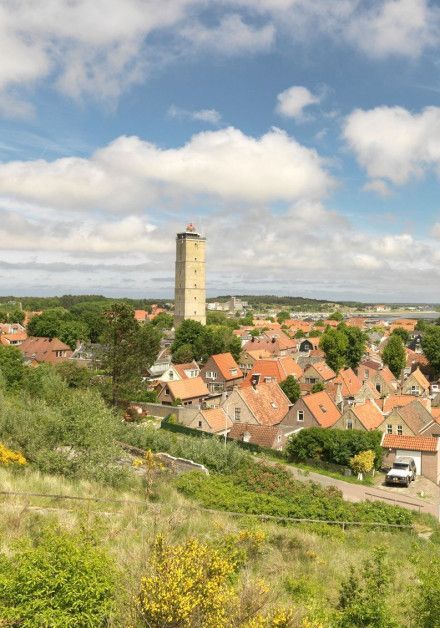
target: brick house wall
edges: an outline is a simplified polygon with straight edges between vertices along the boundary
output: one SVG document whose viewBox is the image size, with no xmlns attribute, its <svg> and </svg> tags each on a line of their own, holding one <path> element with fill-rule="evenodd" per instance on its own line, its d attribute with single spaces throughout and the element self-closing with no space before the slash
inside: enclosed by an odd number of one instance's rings
<svg viewBox="0 0 440 628">
<path fill-rule="evenodd" d="M 235 422 L 255 424 L 259 424 L 255 417 L 248 406 L 240 395 L 236 388 L 225 401 L 220 405 L 232 421 Z M 239 420 L 236 419 L 239 415 Z"/>
<path fill-rule="evenodd" d="M 319 427 L 318 423 L 302 399 L 300 398 L 289 410 L 285 418 L 281 421 L 280 425 L 292 427 L 295 429 L 315 427 Z M 302 411 L 303 413 L 304 421 L 298 421 L 298 412 Z"/>
</svg>

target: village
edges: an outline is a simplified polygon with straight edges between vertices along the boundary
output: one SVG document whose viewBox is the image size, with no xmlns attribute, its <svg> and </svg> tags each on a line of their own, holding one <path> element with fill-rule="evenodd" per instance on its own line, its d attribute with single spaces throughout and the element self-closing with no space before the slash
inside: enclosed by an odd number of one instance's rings
<svg viewBox="0 0 440 628">
<path fill-rule="evenodd" d="M 301 317 L 280 306 L 272 310 L 270 319 L 265 312 L 251 311 L 247 302 L 233 297 L 221 306 L 205 307 L 205 241 L 191 224 L 176 238 L 176 294 L 174 310 L 154 304 L 147 310 L 135 309 L 133 315 L 140 326 L 168 319 L 168 328 L 162 331 L 159 353 L 141 376 L 148 400 L 132 398 L 127 406 L 128 420 L 157 420 L 165 426 L 175 425 L 188 433 L 200 432 L 254 447 L 283 452 L 292 437 L 309 428 L 381 433 L 382 469 L 391 468 L 395 459 L 404 456 L 414 459 L 418 481 L 408 489 L 414 495 L 428 491 L 433 499 L 437 499 L 440 476 L 440 379 L 424 352 L 424 340 L 437 325 L 424 319 L 398 318 L 380 319 L 380 312 L 390 309 L 379 305 L 375 317 L 350 316 L 336 307 L 324 320 L 308 314 Z M 19 349 L 27 365 L 71 363 L 96 370 L 99 343 L 94 345 L 77 340 L 73 347 L 56 337 L 36 337 L 26 333 L 31 320 L 33 325 L 44 312 L 25 312 L 22 323 L 0 323 L 0 344 Z M 194 340 L 202 330 L 233 323 L 228 328 L 232 350 L 216 353 L 202 352 L 178 339 L 186 334 Z M 423 478 L 428 486 L 419 484 Z"/>
</svg>

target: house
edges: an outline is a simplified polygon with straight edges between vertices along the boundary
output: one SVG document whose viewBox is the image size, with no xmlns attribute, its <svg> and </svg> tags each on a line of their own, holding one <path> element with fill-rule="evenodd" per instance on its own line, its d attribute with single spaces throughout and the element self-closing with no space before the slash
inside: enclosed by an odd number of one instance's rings
<svg viewBox="0 0 440 628">
<path fill-rule="evenodd" d="M 351 368 L 347 368 L 339 372 L 337 376 L 334 380 L 334 383 L 341 384 L 341 391 L 343 398 L 354 402 L 356 396 L 360 391 L 362 387 L 362 383 L 360 380 Z"/>
<path fill-rule="evenodd" d="M 410 403 L 400 407 L 396 407 L 384 418 L 383 422 L 378 429 L 388 434 L 407 435 L 429 435 L 432 430 L 437 428 L 436 423 L 431 413 L 417 397 Z"/>
<path fill-rule="evenodd" d="M 370 360 L 365 360 L 358 365 L 357 375 L 361 382 L 365 382 L 367 380 L 371 381 L 376 390 L 383 396 L 389 394 L 396 394 L 399 385 L 393 374 L 388 367 L 384 366 L 380 363 Z"/>
<path fill-rule="evenodd" d="M 171 405 L 179 401 L 185 406 L 200 406 L 209 396 L 209 391 L 205 383 L 201 377 L 196 377 L 174 381 L 170 381 L 163 383 L 158 395 L 158 401 L 165 405 Z"/>
<path fill-rule="evenodd" d="M 25 363 L 35 366 L 43 362 L 54 364 L 60 363 L 69 359 L 73 353 L 69 346 L 57 338 L 35 337 L 29 337 L 16 347 L 22 352 Z"/>
<path fill-rule="evenodd" d="M 341 417 L 341 413 L 337 406 L 326 391 L 314 393 L 301 397 L 290 409 L 286 417 L 282 420 L 282 425 L 292 427 L 297 430 L 312 427 L 319 427 L 328 428 L 333 426 Z"/>
<path fill-rule="evenodd" d="M 266 448 L 274 449 L 280 451 L 284 448 L 290 433 L 289 429 L 283 429 L 283 427 L 278 425 L 269 426 L 263 425 L 248 424 L 234 423 L 228 435 L 230 439 L 236 440 Z"/>
<path fill-rule="evenodd" d="M 381 444 L 383 451 L 383 463 L 384 467 L 391 467 L 397 457 L 409 456 L 413 458 L 415 462 L 418 475 L 422 475 L 436 484 L 439 484 L 440 478 L 440 456 L 439 451 L 440 439 L 435 437 L 421 436 L 413 436 L 389 434 L 384 434 Z"/>
<path fill-rule="evenodd" d="M 351 317 L 347 319 L 346 318 L 345 324 L 349 327 L 355 327 L 360 329 L 364 329 L 366 325 L 366 318 L 358 317 Z"/>
<path fill-rule="evenodd" d="M 243 346 L 244 350 L 248 352 L 251 351 L 266 351 L 272 355 L 272 357 L 277 356 L 292 355 L 297 350 L 297 342 L 291 339 L 281 331 L 276 331 L 269 334 L 269 332 L 265 333 L 258 337 L 254 337 Z"/>
<path fill-rule="evenodd" d="M 3 334 L 20 334 L 25 333 L 26 330 L 24 326 L 19 323 L 0 323 L 0 335 Z"/>
<path fill-rule="evenodd" d="M 389 413 L 396 408 L 399 408 L 408 405 L 414 401 L 414 396 L 406 394 L 398 394 L 394 395 L 388 395 L 377 402 L 382 411 L 385 415 Z"/>
<path fill-rule="evenodd" d="M 359 403 L 368 400 L 368 399 L 373 400 L 377 400 L 381 398 L 380 393 L 376 389 L 374 385 L 370 380 L 367 380 L 362 383 L 361 389 L 355 394 L 354 401 Z"/>
<path fill-rule="evenodd" d="M 240 368 L 245 375 L 250 371 L 257 360 L 269 358 L 273 358 L 273 354 L 263 349 L 261 350 L 243 350 L 240 356 Z"/>
<path fill-rule="evenodd" d="M 430 385 L 428 381 L 418 367 L 416 370 L 409 375 L 402 385 L 402 393 L 405 394 L 418 396 L 429 395 L 430 389 Z"/>
<path fill-rule="evenodd" d="M 200 372 L 200 376 L 208 386 L 210 392 L 218 392 L 229 391 L 243 381 L 244 376 L 240 368 L 229 351 L 226 353 L 211 355 Z"/>
<path fill-rule="evenodd" d="M 276 425 L 280 423 L 287 414 L 291 405 L 289 400 L 282 390 L 276 382 L 267 382 L 238 388 L 234 388 L 229 397 L 222 403 L 222 407 L 234 423 L 245 423 L 257 425 Z"/>
<path fill-rule="evenodd" d="M 302 377 L 302 381 L 307 384 L 314 384 L 320 382 L 324 384 L 332 380 L 336 377 L 336 373 L 323 361 L 322 361 L 307 365 L 304 369 L 304 372 Z"/>
<path fill-rule="evenodd" d="M 341 417 L 334 425 L 333 427 L 339 429 L 374 430 L 376 430 L 383 422 L 384 417 L 377 404 L 372 400 L 368 400 L 363 403 L 351 405 L 346 408 Z"/>
<path fill-rule="evenodd" d="M 390 333 L 391 333 L 396 329 L 402 328 L 403 329 L 409 332 L 414 332 L 417 324 L 417 320 L 415 319 L 396 319 L 391 323 L 390 328 Z"/>
<path fill-rule="evenodd" d="M 146 310 L 138 309 L 134 311 L 134 317 L 137 322 L 142 323 L 143 323 L 149 320 L 149 314 Z"/>
<path fill-rule="evenodd" d="M 180 381 L 180 380 L 198 377 L 200 373 L 200 369 L 198 365 L 195 361 L 189 363 L 177 364 L 170 363 L 168 368 L 158 377 L 158 381 L 162 382 L 175 381 Z"/>
<path fill-rule="evenodd" d="M 279 383 L 284 380 L 290 375 L 292 375 L 299 380 L 303 373 L 302 369 L 291 356 L 284 356 L 286 357 L 256 360 L 246 378 L 245 382 L 250 383 L 254 376 L 258 376 L 258 380 L 257 383 L 261 382 L 275 381 Z"/>
<path fill-rule="evenodd" d="M 215 408 L 202 408 L 196 415 L 192 421 L 188 423 L 188 427 L 206 432 L 223 436 L 229 433 L 233 424 L 233 423 L 222 407 L 217 407 Z"/>
<path fill-rule="evenodd" d="M 299 344 L 298 348 L 300 353 L 309 353 L 310 351 L 319 349 L 320 336 L 316 336 L 315 337 L 311 337 L 303 339 Z"/>
<path fill-rule="evenodd" d="M 0 343 L 4 346 L 17 346 L 22 344 L 28 337 L 26 332 L 16 332 L 14 333 L 7 333 L 0 335 Z"/>
<path fill-rule="evenodd" d="M 286 320 L 284 324 L 289 330 L 289 334 L 290 332 L 293 336 L 296 332 L 300 331 L 304 333 L 308 333 L 312 330 L 312 326 L 310 322 L 292 319 Z"/>
</svg>

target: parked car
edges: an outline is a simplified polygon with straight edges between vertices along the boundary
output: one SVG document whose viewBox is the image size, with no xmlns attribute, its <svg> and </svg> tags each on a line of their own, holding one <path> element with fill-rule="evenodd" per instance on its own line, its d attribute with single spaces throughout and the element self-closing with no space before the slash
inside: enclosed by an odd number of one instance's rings
<svg viewBox="0 0 440 628">
<path fill-rule="evenodd" d="M 410 485 L 411 481 L 414 481 L 417 475 L 416 466 L 414 459 L 410 457 L 397 457 L 394 462 L 392 467 L 386 476 L 386 484 L 395 485 L 403 485 L 407 487 Z"/>
</svg>

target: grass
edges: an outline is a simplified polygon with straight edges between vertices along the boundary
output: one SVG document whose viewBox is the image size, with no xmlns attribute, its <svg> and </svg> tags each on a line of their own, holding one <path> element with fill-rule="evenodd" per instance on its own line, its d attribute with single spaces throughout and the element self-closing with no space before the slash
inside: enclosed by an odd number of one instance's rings
<svg viewBox="0 0 440 628">
<path fill-rule="evenodd" d="M 340 585 L 351 564 L 358 567 L 376 545 L 385 546 L 390 561 L 396 568 L 394 583 L 396 594 L 389 597 L 400 626 L 408 626 L 408 610 L 412 595 L 414 556 L 427 560 L 437 546 L 404 532 L 390 532 L 379 530 L 351 529 L 345 532 L 340 529 L 320 524 L 308 525 L 279 525 L 274 522 L 259 522 L 246 517 L 232 517 L 224 513 L 209 513 L 201 511 L 195 504 L 176 492 L 168 477 L 164 475 L 155 486 L 156 498 L 143 506 L 130 504 L 112 504 L 64 501 L 38 497 L 0 497 L 0 546 L 2 552 L 9 552 L 16 541 L 29 537 L 34 529 L 49 520 L 58 522 L 60 526 L 71 530 L 79 528 L 93 532 L 116 560 L 121 572 L 119 604 L 124 621 L 118 620 L 117 626 L 131 624 L 132 596 L 136 593 L 140 579 L 146 569 L 152 541 L 159 532 L 172 541 L 180 542 L 192 536 L 217 544 L 227 535 L 250 529 L 264 530 L 265 540 L 260 551 L 250 558 L 247 566 L 240 576 L 240 584 L 249 589 L 258 578 L 264 580 L 269 587 L 268 604 L 314 606 L 318 615 L 336 604 Z M 59 477 L 47 476 L 29 469 L 21 473 L 0 469 L 0 490 L 95 496 L 108 499 L 144 499 L 145 495 L 141 486 L 128 492 L 122 492 L 90 482 L 80 481 L 72 482 Z"/>
</svg>

